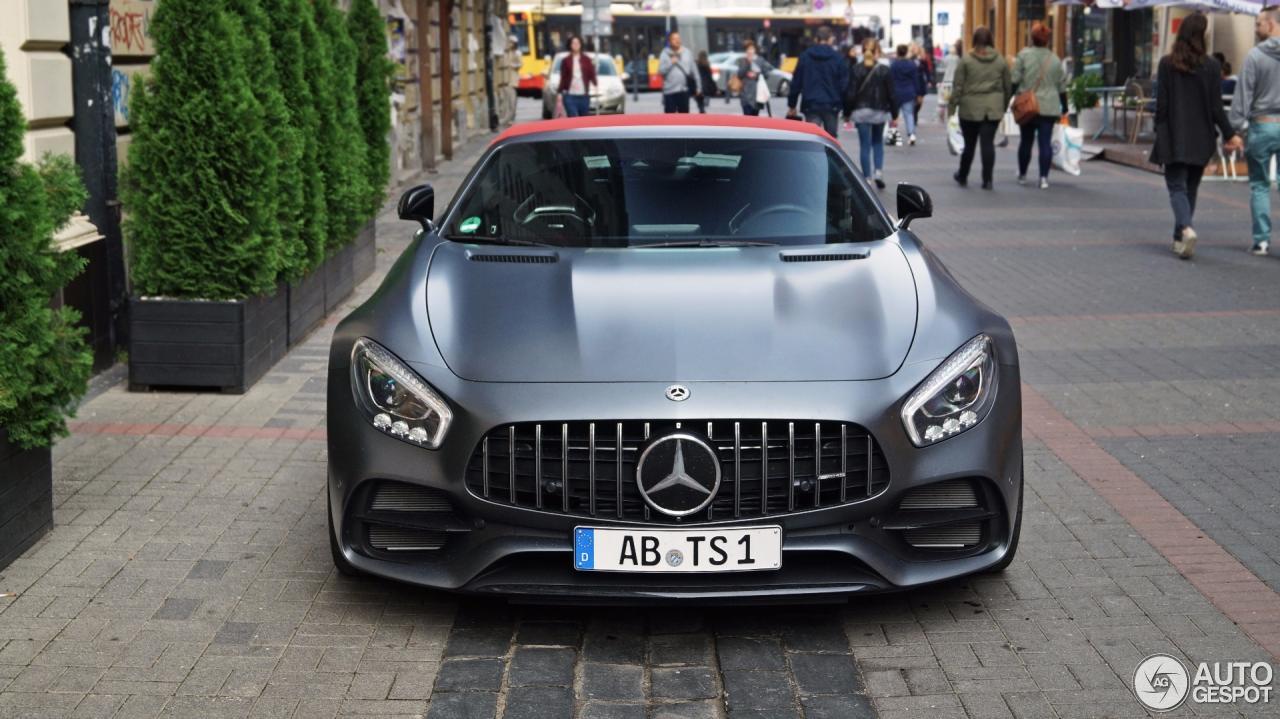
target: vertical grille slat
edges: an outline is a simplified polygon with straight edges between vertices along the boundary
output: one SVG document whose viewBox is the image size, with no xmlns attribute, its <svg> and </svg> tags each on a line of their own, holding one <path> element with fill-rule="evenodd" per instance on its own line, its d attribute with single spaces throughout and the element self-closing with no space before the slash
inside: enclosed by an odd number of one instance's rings
<svg viewBox="0 0 1280 719">
<path fill-rule="evenodd" d="M 806 419 L 743 419 L 593 420 L 515 423 L 496 427 L 479 439 L 466 469 L 466 486 L 473 495 L 500 504 L 573 516 L 685 526 L 708 522 L 769 517 L 862 501 L 885 491 L 891 478 L 883 451 L 864 428 L 850 423 Z M 695 515 L 675 518 L 651 508 L 640 493 L 635 480 L 639 456 L 652 439 L 676 431 L 677 425 L 710 443 L 720 464 L 721 488 L 706 509 Z"/>
</svg>

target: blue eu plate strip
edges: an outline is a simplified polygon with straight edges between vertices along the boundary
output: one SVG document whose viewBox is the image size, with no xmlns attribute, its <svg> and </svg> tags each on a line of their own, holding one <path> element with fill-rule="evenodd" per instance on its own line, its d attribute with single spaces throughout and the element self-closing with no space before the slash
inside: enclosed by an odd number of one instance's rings
<svg viewBox="0 0 1280 719">
<path fill-rule="evenodd" d="M 582 570 L 594 569 L 594 530 L 589 528 L 575 528 L 575 568 Z"/>
</svg>

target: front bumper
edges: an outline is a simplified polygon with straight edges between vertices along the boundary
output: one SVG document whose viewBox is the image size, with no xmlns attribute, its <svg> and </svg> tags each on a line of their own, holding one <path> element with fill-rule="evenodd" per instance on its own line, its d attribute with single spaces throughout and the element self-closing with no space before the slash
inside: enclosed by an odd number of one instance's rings
<svg viewBox="0 0 1280 719">
<path fill-rule="evenodd" d="M 892 378 L 865 382 L 688 383 L 693 398 L 677 405 L 663 398 L 663 386 L 644 383 L 589 385 L 474 383 L 434 376 L 435 385 L 456 409 L 455 421 L 441 451 L 424 450 L 388 436 L 370 426 L 352 406 L 348 369 L 330 369 L 328 427 L 331 516 L 343 554 L 352 565 L 369 574 L 433 588 L 551 602 L 689 599 L 739 601 L 814 601 L 858 593 L 910 588 L 972 574 L 997 565 L 1009 550 L 1022 489 L 1021 408 L 1017 365 L 1000 365 L 1000 390 L 991 413 L 974 428 L 931 447 L 916 448 L 908 440 L 898 417 L 899 402 L 933 367 L 905 367 Z M 572 569 L 574 526 L 646 526 L 500 505 L 477 497 L 464 486 L 465 467 L 482 435 L 505 423 L 585 418 L 612 420 L 643 417 L 695 418 L 803 418 L 857 423 L 874 434 L 890 466 L 889 489 L 867 500 L 823 509 L 772 516 L 765 521 L 715 523 L 717 527 L 774 524 L 783 526 L 783 569 L 771 572 L 687 575 L 592 573 Z M 442 548 L 401 558 L 367 551 L 352 531 L 371 482 L 383 480 L 407 483 L 447 493 L 458 521 Z M 975 481 L 991 510 L 981 544 L 967 551 L 929 552 L 909 547 L 892 524 L 903 496 L 924 484 L 962 478 Z"/>
</svg>

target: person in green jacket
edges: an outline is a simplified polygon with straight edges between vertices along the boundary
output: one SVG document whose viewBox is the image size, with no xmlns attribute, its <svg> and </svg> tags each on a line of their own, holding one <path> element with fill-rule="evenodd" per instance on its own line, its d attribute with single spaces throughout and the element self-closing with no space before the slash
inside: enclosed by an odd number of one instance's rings
<svg viewBox="0 0 1280 719">
<path fill-rule="evenodd" d="M 1030 161 L 1032 145 L 1038 140 L 1039 152 L 1039 185 L 1041 189 L 1048 189 L 1048 176 L 1052 159 L 1052 139 L 1053 127 L 1067 111 L 1066 88 L 1066 74 L 1058 57 L 1047 47 L 1051 37 L 1051 29 L 1037 21 L 1031 28 L 1032 45 L 1021 50 L 1016 57 L 1012 73 L 1013 91 L 1016 95 L 1020 89 L 1035 92 L 1039 109 L 1038 117 L 1020 126 L 1021 136 L 1018 152 L 1019 173 L 1018 178 L 1019 184 L 1025 183 Z"/>
<path fill-rule="evenodd" d="M 979 27 L 974 32 L 971 52 L 962 59 L 956 69 L 948 105 L 950 113 L 958 113 L 964 143 L 958 171 L 952 177 L 962 186 L 966 186 L 977 143 L 981 141 L 982 155 L 982 189 L 992 189 L 995 154 L 995 135 L 1011 96 L 1011 74 L 1007 62 L 993 47 L 993 34 L 987 27 Z"/>
</svg>

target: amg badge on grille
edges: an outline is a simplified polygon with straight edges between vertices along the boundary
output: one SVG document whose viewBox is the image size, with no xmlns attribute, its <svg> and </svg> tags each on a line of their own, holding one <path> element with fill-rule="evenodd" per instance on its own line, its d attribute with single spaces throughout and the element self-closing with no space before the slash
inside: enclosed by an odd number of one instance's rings
<svg viewBox="0 0 1280 719">
<path fill-rule="evenodd" d="M 686 432 L 676 432 L 659 438 L 648 446 L 641 454 L 637 468 L 637 484 L 640 494 L 651 507 L 669 516 L 680 517 L 695 513 L 703 509 L 713 501 L 721 483 L 720 463 L 715 451 L 705 440 Z"/>
</svg>

